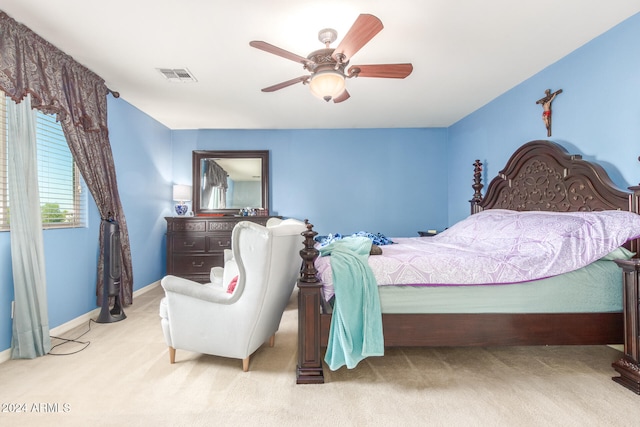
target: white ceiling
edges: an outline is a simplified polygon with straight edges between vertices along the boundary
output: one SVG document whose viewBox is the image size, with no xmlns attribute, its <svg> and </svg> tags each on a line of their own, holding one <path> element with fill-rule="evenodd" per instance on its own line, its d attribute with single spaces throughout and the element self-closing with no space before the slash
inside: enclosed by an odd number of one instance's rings
<svg viewBox="0 0 640 427">
<path fill-rule="evenodd" d="M 1 9 L 103 77 L 111 89 L 119 92 L 123 99 L 172 129 L 222 128 L 233 129 L 435 127 L 450 125 L 640 10 L 640 0 L 302 0 L 104 0 L 2 0 Z M 259 89 L 306 74 L 300 64 L 250 47 L 250 40 L 262 40 L 304 57 L 323 46 L 316 38 L 319 30 L 330 26 L 339 32 L 335 47 L 360 13 L 370 13 L 381 19 L 385 28 L 350 59 L 352 64 L 413 62 L 414 72 L 404 80 L 368 78 L 351 79 L 346 82 L 352 98 L 340 104 L 327 103 L 312 96 L 307 87 L 299 84 L 266 94 Z M 156 68 L 188 68 L 198 83 L 168 83 Z"/>
</svg>

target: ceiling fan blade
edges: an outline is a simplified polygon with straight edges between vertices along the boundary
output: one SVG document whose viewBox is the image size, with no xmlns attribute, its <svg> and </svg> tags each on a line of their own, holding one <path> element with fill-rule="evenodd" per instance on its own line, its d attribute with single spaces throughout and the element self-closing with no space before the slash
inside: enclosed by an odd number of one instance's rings
<svg viewBox="0 0 640 427">
<path fill-rule="evenodd" d="M 271 53 L 304 65 L 311 64 L 315 63 L 307 58 L 306 58 L 290 52 L 268 43 L 263 41 L 252 41 L 248 44 L 253 47 L 262 50 L 266 52 Z"/>
<path fill-rule="evenodd" d="M 354 74 L 358 77 L 396 78 L 401 79 L 406 77 L 411 74 L 413 67 L 411 63 L 404 63 L 400 64 L 386 64 L 364 65 L 356 65 L 349 67 L 348 75 Z"/>
<path fill-rule="evenodd" d="M 268 87 L 262 89 L 262 92 L 273 92 L 300 82 L 304 82 L 308 80 L 310 77 L 309 75 L 304 75 L 306 76 L 302 76 L 283 82 L 279 83 L 275 85 Z"/>
<path fill-rule="evenodd" d="M 349 98 L 350 98 L 350 95 L 346 89 L 338 96 L 333 98 L 333 102 L 335 103 L 339 103 L 345 101 Z"/>
<path fill-rule="evenodd" d="M 360 14 L 353 25 L 333 52 L 332 57 L 337 61 L 341 58 L 341 62 L 345 62 L 349 59 L 367 43 L 379 32 L 383 29 L 383 24 L 378 18 L 373 15 L 367 14 Z"/>
</svg>

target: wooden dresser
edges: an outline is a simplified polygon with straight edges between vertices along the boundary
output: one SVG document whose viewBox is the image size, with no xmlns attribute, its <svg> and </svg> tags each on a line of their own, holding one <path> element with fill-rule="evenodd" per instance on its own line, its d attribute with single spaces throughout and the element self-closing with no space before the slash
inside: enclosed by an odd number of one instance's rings
<svg viewBox="0 0 640 427">
<path fill-rule="evenodd" d="M 166 273 L 203 283 L 210 282 L 210 269 L 215 266 L 223 266 L 224 258 L 224 249 L 231 249 L 231 232 L 238 221 L 250 221 L 265 225 L 269 217 L 254 216 L 242 217 L 237 216 L 206 217 L 165 217 L 167 224 L 166 242 L 167 254 L 167 264 Z"/>
</svg>

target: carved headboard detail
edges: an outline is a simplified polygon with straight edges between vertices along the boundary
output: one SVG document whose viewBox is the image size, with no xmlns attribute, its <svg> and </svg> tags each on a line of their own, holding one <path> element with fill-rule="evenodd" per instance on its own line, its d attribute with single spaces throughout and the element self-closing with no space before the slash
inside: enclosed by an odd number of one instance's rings
<svg viewBox="0 0 640 427">
<path fill-rule="evenodd" d="M 504 169 L 491 181 L 483 198 L 475 201 L 475 211 L 500 208 L 521 211 L 539 210 L 544 211 L 588 211 L 617 209 L 630 210 L 630 193 L 617 188 L 603 168 L 596 164 L 583 160 L 580 155 L 570 155 L 562 146 L 550 141 L 539 140 L 530 142 L 522 146 L 512 155 Z"/>
</svg>

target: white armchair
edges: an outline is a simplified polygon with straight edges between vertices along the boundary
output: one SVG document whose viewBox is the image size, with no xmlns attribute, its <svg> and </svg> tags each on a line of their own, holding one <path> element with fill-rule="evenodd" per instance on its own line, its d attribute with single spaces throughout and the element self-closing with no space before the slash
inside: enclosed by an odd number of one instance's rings
<svg viewBox="0 0 640 427">
<path fill-rule="evenodd" d="M 301 263 L 299 252 L 303 247 L 301 234 L 306 228 L 303 222 L 292 219 L 285 220 L 270 219 L 266 227 L 247 221 L 239 222 L 233 229 L 231 250 L 225 254 L 225 267 L 213 267 L 211 274 L 212 283 L 204 285 L 185 279 L 169 275 L 162 279 L 161 284 L 165 291 L 165 295 L 160 304 L 161 323 L 165 339 L 169 347 L 170 362 L 174 364 L 176 349 L 242 359 L 244 372 L 248 370 L 250 355 L 269 339 L 271 347 L 285 308 L 290 298 L 300 271 Z M 231 290 L 229 285 L 236 280 L 235 289 Z"/>
</svg>

